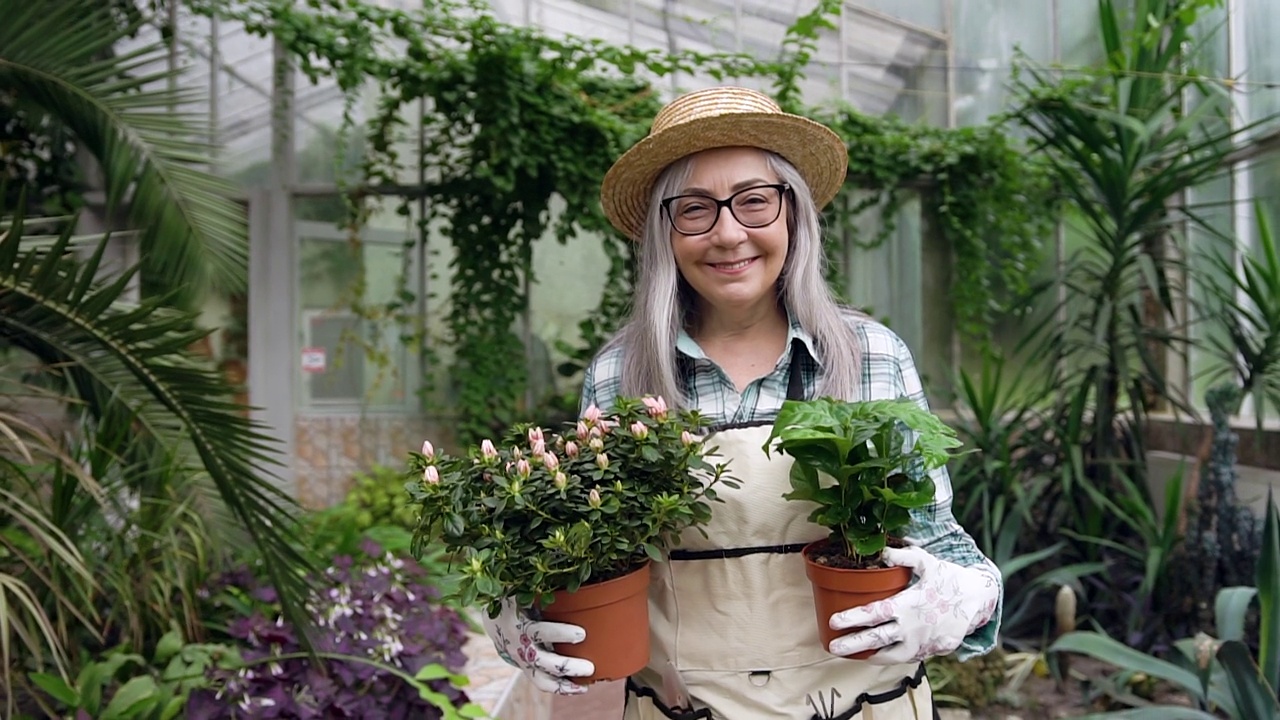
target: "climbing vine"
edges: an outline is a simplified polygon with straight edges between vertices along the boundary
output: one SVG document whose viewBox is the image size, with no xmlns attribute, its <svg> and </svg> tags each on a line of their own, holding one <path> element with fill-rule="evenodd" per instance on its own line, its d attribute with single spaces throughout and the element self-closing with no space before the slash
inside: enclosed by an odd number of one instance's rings
<svg viewBox="0 0 1280 720">
<path fill-rule="evenodd" d="M 713 78 L 767 78 L 783 108 L 825 121 L 850 145 L 850 189 L 873 190 L 872 196 L 833 220 L 851 226 L 850 215 L 879 208 L 886 230 L 860 241 L 871 246 L 886 239 L 905 186 L 925 179 L 939 227 L 956 250 L 957 275 L 969 279 L 953 289 L 964 330 L 983 338 L 991 319 L 1009 306 L 1002 299 L 1018 294 L 1044 227 L 1041 178 L 996 127 L 941 131 L 863 115 L 846 106 L 822 111 L 804 105 L 798 88 L 819 36 L 840 8 L 839 0 L 826 0 L 791 26 L 778 59 L 765 60 L 734 54 L 673 53 L 617 46 L 586 39 L 549 37 L 536 29 L 499 23 L 481 0 L 438 0 L 417 11 L 382 8 L 351 0 L 249 0 L 245 2 L 212 2 L 201 9 L 243 22 L 248 31 L 280 40 L 309 78 L 333 77 L 348 97 L 344 133 L 357 127 L 351 110 L 372 90 L 377 99 L 373 117 L 364 120 L 364 189 L 352 211 L 355 222 L 368 212 L 372 186 L 399 187 L 421 161 L 428 179 L 413 192 L 425 195 L 427 214 L 419 222 L 439 226 L 453 244 L 445 341 L 456 353 L 450 375 L 458 402 L 460 439 L 471 439 L 503 428 L 517 416 L 527 378 L 518 326 L 533 282 L 533 245 L 547 235 L 562 241 L 581 232 L 603 236 L 610 267 L 602 303 L 581 323 L 581 345 L 559 348 L 569 359 L 566 372 L 582 367 L 625 314 L 633 268 L 630 244 L 609 228 L 598 203 L 599 183 L 613 159 L 644 134 L 661 100 L 644 78 L 662 78 L 674 72 Z M 406 284 L 392 309 L 411 327 L 418 323 Z M 419 146 L 412 159 L 401 156 L 409 146 Z M 419 117 L 424 131 L 414 135 Z"/>
</svg>

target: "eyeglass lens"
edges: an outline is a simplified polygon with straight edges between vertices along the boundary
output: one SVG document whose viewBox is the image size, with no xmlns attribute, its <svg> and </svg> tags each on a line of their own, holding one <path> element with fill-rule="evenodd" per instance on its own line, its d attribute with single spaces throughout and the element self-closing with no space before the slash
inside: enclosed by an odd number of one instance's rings
<svg viewBox="0 0 1280 720">
<path fill-rule="evenodd" d="M 668 209 L 672 224 L 681 233 L 692 235 L 701 234 L 711 230 L 719 218 L 721 206 L 727 204 L 736 221 L 746 227 L 761 227 L 771 224 L 779 217 L 782 203 L 783 185 L 770 185 L 743 189 L 723 201 L 700 195 L 685 195 L 671 198 Z"/>
</svg>

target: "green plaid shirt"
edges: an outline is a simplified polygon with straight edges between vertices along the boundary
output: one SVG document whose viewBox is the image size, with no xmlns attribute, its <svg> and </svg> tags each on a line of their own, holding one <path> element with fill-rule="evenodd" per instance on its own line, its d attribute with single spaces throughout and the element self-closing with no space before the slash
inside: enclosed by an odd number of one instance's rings
<svg viewBox="0 0 1280 720">
<path fill-rule="evenodd" d="M 821 372 L 821 358 L 810 336 L 792 317 L 786 348 L 771 373 L 753 382 L 740 394 L 727 374 L 708 357 L 690 336 L 682 331 L 675 348 L 692 371 L 686 382 L 688 402 L 714 424 L 772 422 L 786 398 L 792 360 L 792 340 L 799 340 L 807 352 L 798 353 L 805 397 L 814 397 Z M 883 399 L 909 397 L 927 408 L 927 402 L 912 354 L 902 339 L 881 323 L 851 314 L 849 321 L 862 345 L 862 398 Z M 912 511 L 913 523 L 908 536 L 934 555 L 964 566 L 983 566 L 999 579 L 999 569 L 982 554 L 969 534 L 956 521 L 952 513 L 952 487 L 946 467 L 931 472 L 936 486 L 935 500 L 932 506 Z M 613 344 L 601 352 L 586 370 L 581 403 L 583 410 L 593 403 L 607 412 L 619 394 L 624 348 Z M 992 620 L 965 639 L 956 653 L 961 660 L 991 651 L 996 643 L 1003 602 L 1003 590 Z"/>
</svg>

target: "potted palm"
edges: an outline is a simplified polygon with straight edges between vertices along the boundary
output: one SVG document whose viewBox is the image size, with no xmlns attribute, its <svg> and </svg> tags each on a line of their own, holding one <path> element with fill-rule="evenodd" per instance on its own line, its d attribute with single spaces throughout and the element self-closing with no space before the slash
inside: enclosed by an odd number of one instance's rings
<svg viewBox="0 0 1280 720">
<path fill-rule="evenodd" d="M 911 510 L 928 506 L 934 499 L 935 487 L 927 472 L 945 464 L 953 455 L 951 451 L 961 444 L 954 431 L 929 411 L 909 399 L 852 402 L 821 398 L 807 401 L 787 401 L 780 410 L 764 449 L 785 453 L 795 459 L 790 475 L 792 491 L 783 496 L 788 500 L 813 504 L 809 520 L 830 530 L 828 536 L 807 546 L 802 553 L 813 589 L 820 637 L 825 648 L 837 637 L 851 631 L 834 631 L 827 625 L 831 614 L 891 596 L 910 585 L 911 571 L 907 568 L 887 566 L 880 557 L 885 546 L 904 547 L 903 533 L 911 521 Z M 872 654 L 866 651 L 848 657 L 860 660 Z"/>
<path fill-rule="evenodd" d="M 700 431 L 706 424 L 697 411 L 669 409 L 661 398 L 620 398 L 609 416 L 592 407 L 557 433 L 532 425 L 517 426 L 497 444 L 485 439 L 458 457 L 437 451 L 429 442 L 409 459 L 414 478 L 407 487 L 421 513 L 413 544 L 415 556 L 433 544 L 458 558 L 461 574 L 454 598 L 467 606 L 479 604 L 495 618 L 507 597 L 545 619 L 579 625 L 587 629 L 584 643 L 557 646 L 556 652 L 592 660 L 597 672 L 579 683 L 624 678 L 643 668 L 649 660 L 647 592 L 650 560 L 659 560 L 685 529 L 702 527 L 710 518 L 717 485 L 736 487 L 724 464 L 712 464 Z"/>
</svg>

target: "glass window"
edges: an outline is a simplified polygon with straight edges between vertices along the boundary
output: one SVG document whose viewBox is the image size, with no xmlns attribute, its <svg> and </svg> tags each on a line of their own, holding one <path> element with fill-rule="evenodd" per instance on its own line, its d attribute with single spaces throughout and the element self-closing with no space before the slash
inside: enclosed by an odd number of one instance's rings
<svg viewBox="0 0 1280 720">
<path fill-rule="evenodd" d="M 1280 83 L 1280 54 L 1275 51 L 1274 40 L 1280 33 L 1280 13 L 1276 13 L 1275 0 L 1241 0 L 1237 7 L 1242 6 L 1245 14 L 1244 53 L 1246 66 L 1237 70 L 1243 70 L 1249 83 L 1244 89 L 1248 94 L 1248 120 L 1255 121 L 1280 113 L 1280 94 L 1272 86 L 1264 87 L 1256 83 Z"/>
<path fill-rule="evenodd" d="M 297 221 L 299 249 L 298 328 L 298 355 L 301 404 L 307 408 L 410 410 L 416 407 L 415 359 L 402 340 L 402 324 L 385 309 L 399 295 L 400 279 L 407 270 L 411 279 L 416 275 L 403 244 L 405 233 L 369 228 L 364 229 L 355 243 L 331 223 Z"/>
<path fill-rule="evenodd" d="M 981 124 L 1004 108 L 1015 50 L 1020 50 L 1037 63 L 1047 65 L 1052 59 L 1052 28 L 1048 5 L 1041 3 L 1009 3 L 998 0 L 968 0 L 957 4 L 953 39 L 956 71 L 956 96 L 955 100 L 957 123 L 961 125 Z"/>
<path fill-rule="evenodd" d="M 1060 1 L 1056 3 L 1056 26 L 1059 60 L 1065 67 L 1080 67 L 1101 65 L 1105 55 L 1101 42 L 1098 6 L 1093 2 L 1079 2 L 1072 0 Z"/>
<path fill-rule="evenodd" d="M 1225 174 L 1219 178 L 1193 189 L 1189 194 L 1188 201 L 1193 211 L 1202 218 L 1207 228 L 1190 225 L 1188 231 L 1190 258 L 1189 287 L 1193 322 L 1189 328 L 1194 345 L 1190 351 L 1188 384 L 1191 402 L 1194 408 L 1205 409 L 1205 392 L 1222 379 L 1221 372 L 1225 366 L 1220 354 L 1207 347 L 1210 343 L 1224 341 L 1224 335 L 1210 323 L 1196 321 L 1195 309 L 1212 298 L 1206 289 L 1210 283 L 1229 286 L 1230 278 L 1217 271 L 1212 264 L 1203 260 L 1205 256 L 1218 255 L 1231 257 L 1234 252 L 1231 240 L 1233 236 L 1233 210 L 1230 202 L 1232 187 L 1230 176 Z"/>
</svg>

